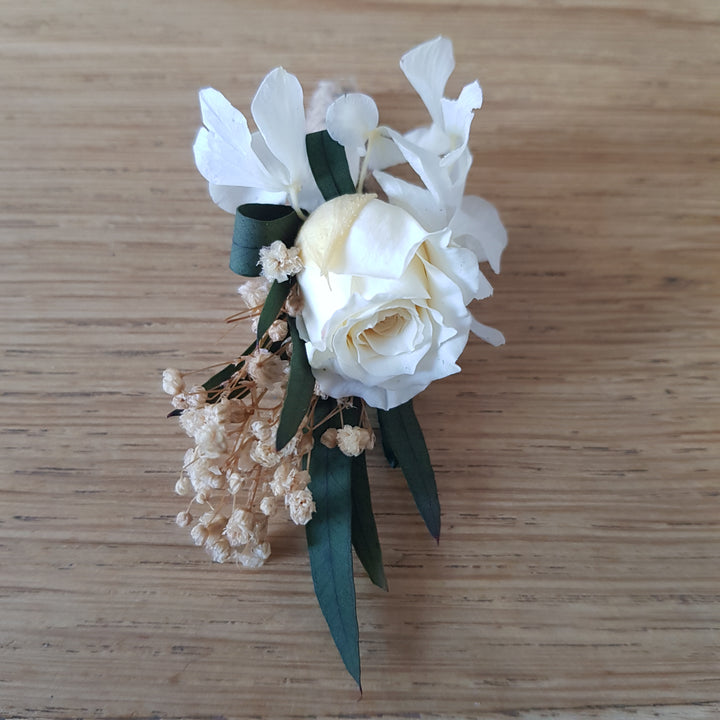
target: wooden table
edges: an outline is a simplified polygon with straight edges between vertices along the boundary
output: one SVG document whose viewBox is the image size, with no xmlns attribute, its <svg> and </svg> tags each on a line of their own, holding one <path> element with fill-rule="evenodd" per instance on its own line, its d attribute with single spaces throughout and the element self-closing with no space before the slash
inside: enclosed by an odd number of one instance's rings
<svg viewBox="0 0 720 720">
<path fill-rule="evenodd" d="M 720 713 L 720 609 L 719 314 L 720 6 L 711 0 L 507 2 L 307 2 L 32 0 L 5 4 L 2 15 L 1 353 L 2 457 L 0 520 L 0 715 L 22 717 L 293 718 L 716 718 Z M 383 122 L 404 130 L 425 121 L 425 111 L 396 65 L 403 51 L 441 32 L 454 40 L 457 66 L 449 91 L 479 77 L 486 96 L 471 139 L 475 162 L 467 189 L 498 205 L 511 238 L 493 299 L 482 304 L 482 319 L 504 330 L 508 343 L 500 350 L 472 340 L 463 357 L 463 373 L 435 384 L 415 402 L 437 471 L 445 529 L 439 548 L 427 537 L 400 476 L 373 453 L 370 472 L 391 593 L 384 595 L 357 573 L 364 693 L 362 700 L 341 665 L 313 596 L 303 532 L 281 519 L 275 524 L 273 560 L 258 573 L 212 563 L 172 521 L 184 503 L 171 492 L 187 445 L 159 388 L 164 367 L 198 368 L 234 356 L 250 331 L 227 331 L 222 320 L 236 308 L 236 278 L 226 267 L 232 218 L 210 202 L 189 150 L 200 121 L 196 90 L 213 84 L 245 111 L 262 75 L 281 63 L 310 89 L 322 76 L 352 77 L 378 101 Z"/>
</svg>

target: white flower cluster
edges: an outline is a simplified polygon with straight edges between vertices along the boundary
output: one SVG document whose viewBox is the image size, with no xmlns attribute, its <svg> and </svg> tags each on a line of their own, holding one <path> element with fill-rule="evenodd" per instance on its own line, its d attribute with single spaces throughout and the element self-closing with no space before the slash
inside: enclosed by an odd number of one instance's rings
<svg viewBox="0 0 720 720">
<path fill-rule="evenodd" d="M 254 202 L 292 205 L 298 213 L 311 211 L 298 236 L 294 253 L 277 243 L 262 252 L 263 273 L 267 278 L 282 280 L 296 273 L 303 304 L 298 315 L 298 330 L 305 341 L 309 361 L 320 390 L 331 397 L 361 396 L 372 406 L 388 410 L 407 401 L 433 381 L 459 371 L 457 362 L 471 331 L 495 346 L 504 343 L 502 333 L 475 320 L 467 309 L 470 302 L 491 296 L 492 287 L 477 265 L 485 261 L 497 273 L 508 236 L 494 207 L 480 197 L 464 194 L 472 159 L 468 146 L 471 123 L 483 100 L 478 81 L 466 85 L 455 100 L 444 97 L 445 86 L 454 68 L 452 43 L 441 36 L 407 52 L 399 66 L 427 108 L 431 124 L 404 134 L 379 123 L 379 112 L 373 98 L 356 92 L 343 95 L 330 104 L 324 119 L 329 135 L 343 147 L 356 192 L 324 202 L 311 170 L 305 143 L 306 123 L 302 89 L 296 77 L 278 67 L 262 81 L 250 108 L 258 130 L 252 134 L 245 117 L 217 91 L 208 87 L 199 94 L 204 126 L 193 144 L 197 167 L 210 184 L 210 195 L 221 208 L 234 213 L 239 204 Z M 387 168 L 406 162 L 417 175 L 417 185 L 387 172 Z M 365 181 L 372 175 L 384 196 L 365 194 Z"/>
</svg>

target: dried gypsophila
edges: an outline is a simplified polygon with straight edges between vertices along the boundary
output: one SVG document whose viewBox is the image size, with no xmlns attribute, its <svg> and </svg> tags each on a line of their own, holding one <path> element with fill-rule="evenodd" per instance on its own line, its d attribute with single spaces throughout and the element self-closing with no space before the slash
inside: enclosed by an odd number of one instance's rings
<svg viewBox="0 0 720 720">
<path fill-rule="evenodd" d="M 289 346 L 283 342 L 288 334 L 287 315 L 282 311 L 280 317 L 272 323 L 260 345 L 236 363 L 234 372 L 215 389 L 197 385 L 187 389 L 183 374 L 173 368 L 163 372 L 163 390 L 173 396 L 172 405 L 181 410 L 180 425 L 196 444 L 186 452 L 182 473 L 175 486 L 176 494 L 190 498 L 189 507 L 177 514 L 176 523 L 181 527 L 189 527 L 194 544 L 203 546 L 215 562 L 234 561 L 247 567 L 259 567 L 269 558 L 271 549 L 267 537 L 268 519 L 284 506 L 293 522 L 303 525 L 309 522 L 316 507 L 308 488 L 309 474 L 303 469 L 313 445 L 312 434 L 304 427 L 279 451 L 274 447 L 282 405 L 276 398 L 286 387 Z M 240 294 L 251 313 L 258 313 L 267 294 L 268 282 L 248 281 L 240 289 Z"/>
</svg>

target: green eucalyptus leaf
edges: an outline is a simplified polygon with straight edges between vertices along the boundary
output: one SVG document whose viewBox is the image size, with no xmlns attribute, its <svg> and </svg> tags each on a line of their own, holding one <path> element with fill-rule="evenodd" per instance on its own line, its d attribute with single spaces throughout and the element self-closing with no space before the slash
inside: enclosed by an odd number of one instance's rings
<svg viewBox="0 0 720 720">
<path fill-rule="evenodd" d="M 348 166 L 344 147 L 331 138 L 328 131 L 324 130 L 306 135 L 306 147 L 311 170 L 318 186 L 325 200 L 329 200 L 344 194 L 354 194 L 356 190 Z"/>
<path fill-rule="evenodd" d="M 302 221 L 291 206 L 250 203 L 239 206 L 236 211 L 230 258 L 230 269 L 239 275 L 255 277 L 261 273 L 258 265 L 260 249 L 279 239 L 288 246 L 292 245 Z"/>
<path fill-rule="evenodd" d="M 279 314 L 288 295 L 291 288 L 290 280 L 283 282 L 274 281 L 271 286 L 267 296 L 258 320 L 257 335 L 257 341 L 260 341 Z"/>
<path fill-rule="evenodd" d="M 398 467 L 398 461 L 392 450 L 386 438 L 384 433 L 381 432 L 381 440 L 383 452 L 388 463 L 390 467 L 394 468 Z"/>
<path fill-rule="evenodd" d="M 378 409 L 378 417 L 383 438 L 400 465 L 418 509 L 431 535 L 439 542 L 441 521 L 439 502 L 434 474 L 422 430 L 417 420 L 411 400 L 388 411 Z"/>
<path fill-rule="evenodd" d="M 387 591 L 388 587 L 383 566 L 382 554 L 372 507 L 365 452 L 352 459 L 351 475 L 352 517 L 352 544 L 359 559 L 372 582 L 383 590 Z"/>
<path fill-rule="evenodd" d="M 346 456 L 337 448 L 327 448 L 318 440 L 326 428 L 334 425 L 335 417 L 315 430 L 315 443 L 310 458 L 309 469 L 311 480 L 309 486 L 317 509 L 306 528 L 306 534 L 313 582 L 316 595 L 334 641 L 347 670 L 360 687 L 359 630 L 357 620 L 351 544 L 352 523 L 351 472 L 351 458 Z M 326 401 L 320 401 L 315 416 L 321 418 L 327 414 Z"/>
<path fill-rule="evenodd" d="M 307 357 L 304 341 L 300 338 L 294 318 L 289 318 L 288 323 L 292 344 L 292 355 L 290 361 L 288 384 L 279 422 L 276 438 L 276 450 L 280 450 L 294 437 L 307 413 L 312 399 L 315 382 Z"/>
</svg>

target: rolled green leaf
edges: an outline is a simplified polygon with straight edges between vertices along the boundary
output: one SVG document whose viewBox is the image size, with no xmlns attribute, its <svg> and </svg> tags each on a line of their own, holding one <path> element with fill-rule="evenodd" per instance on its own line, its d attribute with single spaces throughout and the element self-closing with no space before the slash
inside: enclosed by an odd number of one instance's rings
<svg viewBox="0 0 720 720">
<path fill-rule="evenodd" d="M 317 509 L 306 528 L 306 532 L 313 584 L 318 601 L 334 641 L 347 670 L 360 687 L 359 630 L 357 620 L 351 544 L 352 507 L 351 488 L 351 458 L 346 456 L 337 448 L 327 448 L 318 440 L 326 428 L 335 425 L 336 416 L 328 423 L 321 425 L 315 432 L 315 443 L 310 458 L 309 469 L 311 480 L 309 486 Z M 321 418 L 328 413 L 321 400 L 316 417 Z"/>
<path fill-rule="evenodd" d="M 257 335 L 257 341 L 260 341 L 277 317 L 289 293 L 291 286 L 290 280 L 281 283 L 274 281 L 270 288 L 258 320 Z"/>
<path fill-rule="evenodd" d="M 383 565 L 382 554 L 372 507 L 365 452 L 352 459 L 351 476 L 352 515 L 352 544 L 359 559 L 372 582 L 383 590 L 387 591 L 388 587 Z"/>
<path fill-rule="evenodd" d="M 290 361 L 288 384 L 279 422 L 276 438 L 276 450 L 280 450 L 291 440 L 298 430 L 308 411 L 313 394 L 315 382 L 307 357 L 304 341 L 300 338 L 294 318 L 289 318 L 288 323 L 292 344 L 292 355 Z"/>
<path fill-rule="evenodd" d="M 260 249 L 279 239 L 289 246 L 293 243 L 302 221 L 292 207 L 283 205 L 276 205 L 251 203 L 242 205 L 237 208 L 230 256 L 230 269 L 239 275 L 255 277 L 261 273 L 258 265 Z"/>
<path fill-rule="evenodd" d="M 383 438 L 400 465 L 418 509 L 431 535 L 439 542 L 441 522 L 439 502 L 434 474 L 422 430 L 417 420 L 411 400 L 388 411 L 378 409 L 378 417 Z"/>
<path fill-rule="evenodd" d="M 324 130 L 306 135 L 306 146 L 311 170 L 318 186 L 325 200 L 329 200 L 344 194 L 354 194 L 356 190 L 348 167 L 345 149 L 331 137 L 327 131 Z"/>
</svg>

